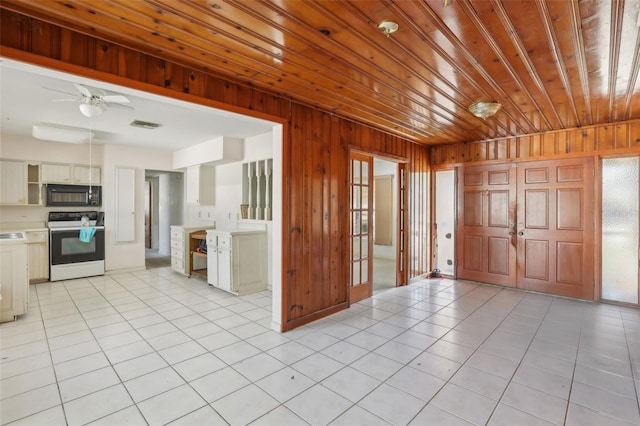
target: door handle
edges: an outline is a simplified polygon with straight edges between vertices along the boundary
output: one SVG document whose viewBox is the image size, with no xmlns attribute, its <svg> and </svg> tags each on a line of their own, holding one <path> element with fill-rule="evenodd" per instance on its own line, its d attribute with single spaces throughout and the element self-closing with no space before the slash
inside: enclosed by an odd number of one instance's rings
<svg viewBox="0 0 640 426">
<path fill-rule="evenodd" d="M 516 234 L 516 232 L 514 231 L 510 231 L 509 234 L 510 235 L 512 236 Z"/>
<path fill-rule="evenodd" d="M 519 237 L 520 236 L 523 236 L 525 234 L 523 233 L 525 232 L 522 231 L 518 232 Z"/>
</svg>

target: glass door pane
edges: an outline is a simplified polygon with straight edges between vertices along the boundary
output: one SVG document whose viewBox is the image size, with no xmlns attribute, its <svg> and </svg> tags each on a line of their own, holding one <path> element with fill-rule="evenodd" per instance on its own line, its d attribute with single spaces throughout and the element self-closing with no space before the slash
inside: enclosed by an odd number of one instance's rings
<svg viewBox="0 0 640 426">
<path fill-rule="evenodd" d="M 372 240 L 370 236 L 371 228 L 369 224 L 370 211 L 372 207 L 369 202 L 372 195 L 372 177 L 371 170 L 373 162 L 373 158 L 357 153 L 351 153 L 350 208 L 350 226 L 351 230 L 350 239 L 351 248 L 350 271 L 350 302 L 353 303 L 372 295 L 372 288 L 369 257 L 371 251 Z"/>
<path fill-rule="evenodd" d="M 435 258 L 433 268 L 440 269 L 442 274 L 450 276 L 455 276 L 455 247 L 454 247 L 455 235 L 455 170 L 442 170 L 435 172 L 435 219 L 434 246 Z"/>
<path fill-rule="evenodd" d="M 640 207 L 639 180 L 639 162 L 638 157 L 604 159 L 602 169 L 602 299 L 639 304 L 638 285 L 639 225 Z"/>
</svg>

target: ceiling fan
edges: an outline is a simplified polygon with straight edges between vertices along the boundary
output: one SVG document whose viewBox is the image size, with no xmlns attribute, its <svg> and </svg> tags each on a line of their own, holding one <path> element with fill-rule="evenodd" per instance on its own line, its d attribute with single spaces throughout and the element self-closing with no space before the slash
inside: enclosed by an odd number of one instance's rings
<svg viewBox="0 0 640 426">
<path fill-rule="evenodd" d="M 52 88 L 42 87 L 45 89 L 73 96 L 73 98 L 59 99 L 53 99 L 54 102 L 58 102 L 71 101 L 80 102 L 79 108 L 82 114 L 88 117 L 93 117 L 101 115 L 106 109 L 112 107 L 128 109 L 135 109 L 127 104 L 131 101 L 125 96 L 120 94 L 107 94 L 104 90 L 89 87 L 73 83 L 74 87 L 77 89 L 78 93 L 71 93 Z"/>
</svg>

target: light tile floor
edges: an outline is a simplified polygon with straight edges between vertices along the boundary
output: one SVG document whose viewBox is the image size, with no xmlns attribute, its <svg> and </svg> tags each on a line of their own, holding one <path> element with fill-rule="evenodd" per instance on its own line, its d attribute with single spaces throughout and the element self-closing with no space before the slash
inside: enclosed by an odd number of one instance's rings
<svg viewBox="0 0 640 426">
<path fill-rule="evenodd" d="M 165 268 L 31 286 L 32 308 L 28 315 L 0 327 L 1 423 L 19 425 L 144 424 L 215 425 L 470 425 L 640 425 L 640 310 L 567 299 L 466 282 L 427 280 L 378 293 L 340 313 L 282 335 L 271 330 L 271 293 L 265 292 L 237 298 L 208 286 L 201 280 L 182 277 Z"/>
</svg>

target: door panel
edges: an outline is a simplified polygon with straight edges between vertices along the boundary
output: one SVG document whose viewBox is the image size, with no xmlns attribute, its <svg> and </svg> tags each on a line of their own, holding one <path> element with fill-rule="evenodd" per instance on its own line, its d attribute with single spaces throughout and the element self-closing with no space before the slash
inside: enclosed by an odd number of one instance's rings
<svg viewBox="0 0 640 426">
<path fill-rule="evenodd" d="M 519 164 L 518 171 L 518 287 L 566 296 L 589 299 L 593 299 L 593 272 L 594 228 L 593 205 L 593 158 L 576 158 L 571 159 L 525 162 Z"/>
<path fill-rule="evenodd" d="M 510 286 L 514 286 L 516 282 L 516 253 L 513 235 L 515 219 L 516 171 L 510 163 L 501 165 L 461 167 L 458 182 L 458 204 L 461 208 L 458 211 L 457 247 L 459 262 L 457 274 L 459 278 L 493 283 Z"/>
<path fill-rule="evenodd" d="M 593 299 L 594 230 L 593 201 L 593 158 L 570 159 L 526 162 L 519 163 L 517 167 L 507 164 L 461 168 L 458 183 L 458 254 L 459 260 L 458 277 L 585 299 Z"/>
<path fill-rule="evenodd" d="M 373 287 L 371 278 L 372 264 L 369 257 L 373 250 L 372 228 L 369 224 L 369 220 L 372 216 L 372 212 L 373 180 L 373 157 L 351 152 L 350 179 L 351 196 L 350 203 L 351 224 L 350 237 L 351 248 L 350 271 L 350 304 L 371 296 L 373 292 Z"/>
</svg>

